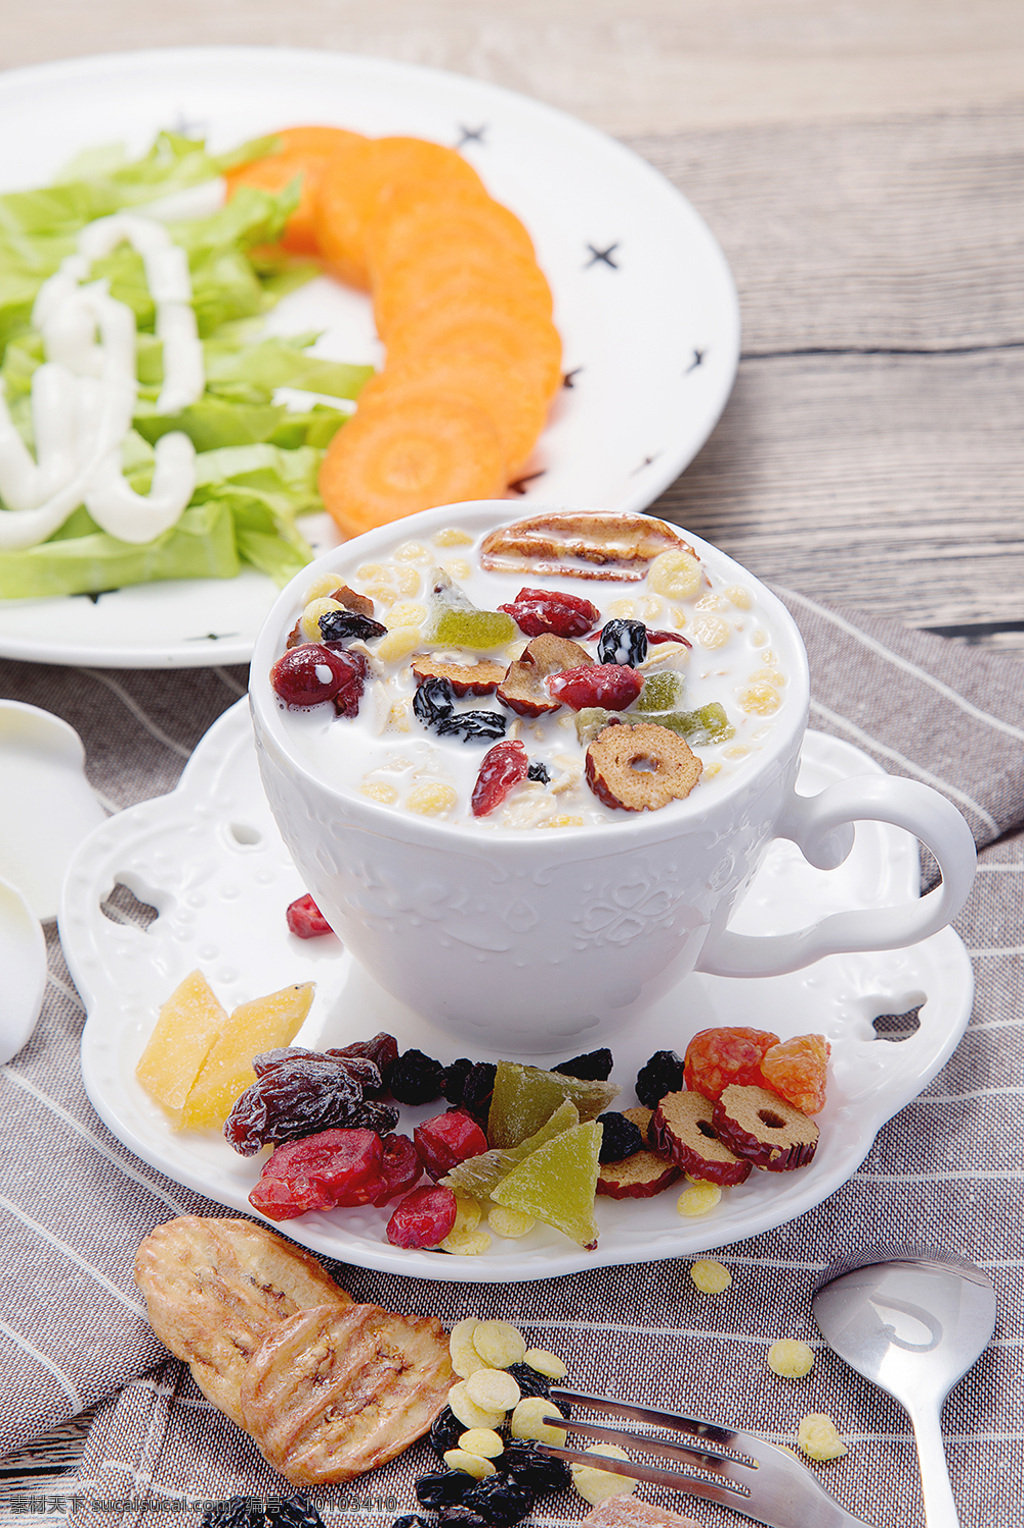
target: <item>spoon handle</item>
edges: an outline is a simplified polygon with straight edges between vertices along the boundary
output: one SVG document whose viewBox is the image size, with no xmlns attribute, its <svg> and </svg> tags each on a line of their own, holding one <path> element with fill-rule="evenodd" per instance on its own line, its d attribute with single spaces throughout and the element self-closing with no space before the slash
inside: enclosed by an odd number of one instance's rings
<svg viewBox="0 0 1024 1528">
<path fill-rule="evenodd" d="M 959 1528 L 959 1518 L 952 1492 L 942 1437 L 939 1410 L 927 1406 L 910 1412 L 917 1447 L 927 1528 Z"/>
</svg>

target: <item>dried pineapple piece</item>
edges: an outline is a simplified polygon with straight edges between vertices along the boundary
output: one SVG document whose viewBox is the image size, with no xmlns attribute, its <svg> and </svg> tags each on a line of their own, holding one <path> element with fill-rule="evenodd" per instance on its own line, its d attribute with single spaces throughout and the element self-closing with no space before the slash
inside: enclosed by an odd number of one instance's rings
<svg viewBox="0 0 1024 1528">
<path fill-rule="evenodd" d="M 182 1124 L 184 1128 L 201 1129 L 221 1126 L 240 1095 L 256 1081 L 251 1059 L 263 1052 L 290 1045 L 308 1014 L 315 990 L 315 983 L 307 982 L 286 987 L 279 991 L 243 1004 L 235 1009 L 218 1034 L 184 1102 Z"/>
<path fill-rule="evenodd" d="M 200 971 L 196 970 L 184 979 L 161 1008 L 156 1025 L 136 1068 L 136 1076 L 141 1085 L 167 1111 L 176 1127 L 181 1125 L 185 1102 L 219 1032 L 227 1022 L 228 1016 Z"/>
</svg>

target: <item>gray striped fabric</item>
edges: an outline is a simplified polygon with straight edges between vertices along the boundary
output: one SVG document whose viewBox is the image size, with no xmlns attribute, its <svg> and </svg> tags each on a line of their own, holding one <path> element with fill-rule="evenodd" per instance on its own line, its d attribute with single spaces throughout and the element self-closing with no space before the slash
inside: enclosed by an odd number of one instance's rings
<svg viewBox="0 0 1024 1528">
<path fill-rule="evenodd" d="M 1012 1522 L 1023 1498 L 1024 1376 L 1021 1341 L 1022 1017 L 1024 862 L 1024 665 L 784 593 L 807 641 L 813 669 L 813 725 L 871 752 L 889 771 L 938 784 L 965 813 L 983 852 L 976 887 L 959 926 L 977 967 L 978 1001 L 967 1035 L 935 1082 L 882 1131 L 861 1170 L 830 1199 L 793 1223 L 715 1254 L 733 1271 L 733 1288 L 717 1299 L 698 1295 L 678 1259 L 518 1286 L 428 1284 L 351 1268 L 331 1268 L 355 1297 L 454 1321 L 471 1314 L 506 1317 L 564 1356 L 578 1388 L 628 1396 L 791 1439 L 804 1412 L 830 1412 L 851 1448 L 821 1476 L 847 1508 L 882 1528 L 908 1528 L 923 1521 L 906 1416 L 823 1350 L 808 1380 L 778 1381 L 764 1365 L 765 1349 L 781 1334 L 816 1340 L 808 1302 L 816 1274 L 833 1256 L 868 1242 L 938 1241 L 983 1264 L 998 1285 L 999 1317 L 994 1343 L 946 1406 L 945 1427 L 954 1486 L 965 1528 L 999 1528 Z M 150 1228 L 182 1210 L 216 1215 L 219 1209 L 137 1163 L 94 1116 L 78 1081 L 77 1042 L 84 1016 L 53 935 L 45 1018 L 30 1045 L 0 1075 L 5 1132 L 0 1203 L 4 1289 L 0 1322 L 1 1442 L 5 1452 L 99 1400 L 74 1493 L 81 1521 L 141 1523 L 156 1509 L 234 1494 L 280 1496 L 283 1482 L 260 1461 L 249 1441 L 205 1402 L 182 1367 L 167 1359 L 145 1322 L 131 1275 L 134 1251 Z M 64 715 L 84 736 L 92 784 L 114 809 L 170 789 L 201 734 L 244 688 L 244 670 L 117 674 L 4 664 L 4 693 Z M 411 1484 L 433 1456 L 424 1445 L 358 1484 L 314 1494 L 327 1518 L 390 1519 L 415 1507 Z M 675 1499 L 672 1505 L 711 1525 L 737 1521 L 717 1507 Z M 583 1508 L 558 1498 L 541 1508 L 543 1523 L 579 1515 Z"/>
</svg>

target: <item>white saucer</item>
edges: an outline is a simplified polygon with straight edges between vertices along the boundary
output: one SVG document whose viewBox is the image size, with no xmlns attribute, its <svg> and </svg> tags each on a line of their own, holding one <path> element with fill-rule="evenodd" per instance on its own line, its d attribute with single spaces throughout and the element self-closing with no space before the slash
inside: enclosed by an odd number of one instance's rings
<svg viewBox="0 0 1024 1528">
<path fill-rule="evenodd" d="M 439 1031 L 376 987 L 332 936 L 304 942 L 286 932 L 285 907 L 304 889 L 282 843 L 259 783 L 247 703 L 244 699 L 221 717 L 199 744 L 175 792 L 123 812 L 98 828 L 80 848 L 66 877 L 59 926 L 67 961 L 90 1014 L 81 1043 L 84 1082 L 95 1108 L 114 1134 L 138 1156 L 171 1178 L 235 1210 L 252 1215 L 247 1199 L 260 1167 L 232 1152 L 218 1134 L 176 1133 L 134 1079 L 134 1068 L 162 1003 L 185 974 L 200 966 L 227 1008 L 290 983 L 313 978 L 318 986 L 313 1010 L 296 1043 L 322 1048 L 390 1029 L 404 1049 L 414 1045 L 448 1063 L 461 1052 Z M 822 1201 L 856 1171 L 882 1125 L 934 1078 L 966 1028 L 974 990 L 970 964 L 960 939 L 948 929 L 911 949 L 878 955 L 836 956 L 791 976 L 745 981 L 691 975 L 615 1049 L 622 1108 L 633 1102 L 632 1082 L 639 1066 L 658 1048 L 683 1050 L 692 1033 L 719 1024 L 754 1024 L 787 1037 L 811 1031 L 827 1034 L 833 1048 L 829 1102 L 820 1117 L 821 1141 L 811 1166 L 785 1175 L 756 1173 L 703 1219 L 680 1219 L 673 1190 L 646 1201 L 598 1201 L 599 1246 L 589 1253 L 544 1227 L 517 1241 L 494 1240 L 487 1254 L 474 1258 L 396 1249 L 383 1240 L 387 1212 L 370 1208 L 310 1214 L 280 1225 L 285 1234 L 323 1255 L 408 1276 L 461 1281 L 527 1281 L 595 1267 L 693 1255 L 781 1225 Z M 918 894 L 918 847 L 905 831 L 874 822 L 860 826 L 854 851 L 844 866 L 828 874 L 811 869 L 789 843 L 775 844 L 735 920 L 736 928 L 766 933 L 797 927 L 839 907 L 884 905 Z M 873 761 L 845 743 L 811 732 L 805 742 L 799 785 L 808 794 L 849 775 L 879 772 Z M 100 906 L 118 882 L 160 913 L 147 929 L 106 916 Z M 877 1038 L 873 1019 L 920 1007 L 920 1028 L 900 1044 Z M 403 1131 L 438 1109 L 403 1110 Z"/>
</svg>

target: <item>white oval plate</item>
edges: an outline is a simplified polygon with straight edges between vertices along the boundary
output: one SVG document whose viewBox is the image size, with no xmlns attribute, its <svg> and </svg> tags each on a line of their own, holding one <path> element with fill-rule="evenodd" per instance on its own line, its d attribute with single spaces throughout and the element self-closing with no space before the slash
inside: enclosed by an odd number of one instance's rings
<svg viewBox="0 0 1024 1528">
<path fill-rule="evenodd" d="M 415 1045 L 447 1064 L 462 1052 L 446 1036 L 377 987 L 331 936 L 305 942 L 286 932 L 284 908 L 304 890 L 277 831 L 259 780 L 246 700 L 223 715 L 197 747 L 176 791 L 110 818 L 83 844 L 66 877 L 59 926 L 68 965 L 89 1012 L 82 1043 L 82 1071 L 89 1098 L 111 1131 L 139 1157 L 166 1175 L 228 1207 L 253 1216 L 247 1196 L 259 1173 L 259 1162 L 237 1156 L 218 1133 L 178 1133 L 135 1081 L 134 1069 L 163 1002 L 186 973 L 200 966 L 226 1007 L 304 979 L 318 983 L 314 1006 L 295 1043 L 322 1049 L 389 1029 L 404 1049 Z M 543 1226 L 518 1242 L 495 1238 L 486 1255 L 471 1257 L 399 1250 L 383 1238 L 388 1212 L 369 1208 L 309 1214 L 279 1226 L 293 1239 L 324 1255 L 372 1268 L 428 1279 L 510 1281 L 538 1279 L 599 1266 L 695 1255 L 783 1224 L 825 1199 L 857 1170 L 881 1125 L 921 1091 L 948 1058 L 966 1027 L 974 991 L 970 963 L 958 935 L 948 929 L 912 949 L 876 955 L 836 956 L 793 976 L 744 981 L 691 975 L 614 1049 L 621 1108 L 633 1103 L 632 1082 L 640 1065 L 658 1048 L 684 1049 L 693 1033 L 715 1025 L 755 1023 L 784 1037 L 824 1032 L 833 1045 L 829 1100 L 820 1118 L 821 1142 L 809 1168 L 786 1174 L 755 1173 L 702 1219 L 681 1219 L 676 1211 L 679 1187 L 644 1201 L 598 1199 L 599 1245 L 590 1253 Z M 917 842 L 903 830 L 872 822 L 858 827 L 855 848 L 845 865 L 830 874 L 813 870 L 788 842 L 774 845 L 732 925 L 748 932 L 782 932 L 843 906 L 875 906 L 916 896 L 919 876 Z M 799 788 L 814 794 L 837 779 L 880 770 L 851 745 L 809 732 L 804 747 Z M 118 882 L 160 913 L 147 931 L 104 915 L 100 905 Z M 899 1044 L 878 1038 L 872 1020 L 920 1006 L 920 1028 Z M 402 1131 L 438 1110 L 436 1105 L 402 1112 Z"/>
<path fill-rule="evenodd" d="M 714 426 L 730 392 L 739 355 L 739 312 L 732 275 L 712 234 L 684 197 L 645 161 L 597 130 L 538 102 L 476 80 L 399 63 L 325 52 L 255 48 L 196 48 L 127 53 L 52 64 L 0 75 L 0 189 L 43 184 L 79 150 L 118 140 L 141 152 L 161 127 L 205 135 L 218 151 L 291 122 L 329 122 L 374 134 L 413 134 L 460 147 L 498 199 L 507 202 L 530 228 L 553 289 L 568 379 L 521 488 L 521 502 L 638 510 L 650 504 L 692 459 Z M 250 570 L 230 581 L 189 581 L 124 589 L 94 598 L 0 601 L 0 655 L 45 662 L 136 668 L 244 663 L 275 590 L 270 580 Z M 324 330 L 320 353 L 351 361 L 378 363 L 380 356 L 367 300 L 323 278 L 285 300 L 272 317 L 275 328 Z M 325 516 L 312 533 L 319 551 L 332 542 Z"/>
</svg>

